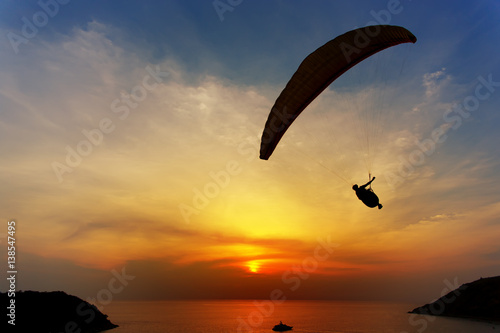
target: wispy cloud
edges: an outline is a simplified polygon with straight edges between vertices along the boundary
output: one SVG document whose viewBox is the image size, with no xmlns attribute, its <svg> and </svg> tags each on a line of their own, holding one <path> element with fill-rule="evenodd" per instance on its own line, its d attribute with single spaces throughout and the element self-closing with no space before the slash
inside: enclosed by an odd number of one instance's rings
<svg viewBox="0 0 500 333">
<path fill-rule="evenodd" d="M 256 19 L 261 7 L 239 7 L 234 26 L 228 21 L 221 25 L 210 4 L 197 7 L 173 2 L 163 7 L 169 9 L 126 26 L 107 22 L 126 22 L 130 16 L 110 13 L 93 20 L 59 17 L 19 55 L 0 48 L 0 141 L 2 194 L 0 219 L 17 219 L 26 263 L 42 263 L 54 271 L 45 273 L 41 264 L 25 270 L 55 281 L 77 268 L 83 278 L 100 279 L 110 268 L 127 264 L 143 279 L 146 290 L 132 285 L 128 295 L 165 297 L 230 295 L 249 283 L 262 298 L 275 288 L 281 273 L 311 255 L 318 237 L 329 235 L 342 246 L 314 272 L 319 282 L 308 290 L 319 296 L 322 288 L 344 295 L 343 287 L 370 283 L 371 277 L 416 279 L 418 272 L 455 271 L 465 264 L 471 271 L 493 265 L 498 251 L 498 203 L 496 146 L 499 131 L 494 131 L 496 93 L 481 103 L 481 110 L 467 118 L 459 133 L 451 130 L 454 123 L 443 121 L 443 115 L 466 96 L 473 94 L 479 74 L 498 82 L 494 66 L 457 66 L 465 58 L 454 58 L 464 28 L 447 40 L 442 32 L 425 29 L 409 7 L 398 17 L 412 19 L 419 41 L 410 53 L 405 70 L 397 69 L 399 79 L 382 84 L 360 73 L 358 83 L 342 81 L 323 92 L 294 123 L 269 162 L 258 160 L 259 139 L 271 105 L 307 51 L 303 44 L 317 45 L 353 22 L 332 22 L 331 17 L 296 25 L 283 16 L 275 30 L 276 18 Z M 380 211 L 370 210 L 357 201 L 350 184 L 366 182 L 365 147 L 357 134 L 374 123 L 377 139 L 368 148 L 374 153 L 372 174 L 378 178 L 372 185 L 385 207 Z M 387 173 L 404 174 L 404 182 L 394 190 L 383 177 Z M 433 146 L 427 142 L 435 129 L 450 138 Z M 254 260 L 264 267 L 260 275 L 251 275 L 246 265 Z M 53 170 L 54 161 L 68 167 L 60 180 Z M 152 10 L 129 4 L 127 14 Z M 192 207 L 189 224 L 178 207 Z M 47 288 L 55 286 L 30 279 L 27 285 Z M 334 173 L 346 171 L 352 175 L 345 183 Z M 377 110 L 379 118 L 363 117 L 362 112 Z M 321 13 L 313 6 L 306 10 L 315 19 Z M 265 30 L 271 31 L 272 38 L 261 38 Z M 59 30 L 62 21 L 73 24 Z M 418 162 L 409 170 L 410 159 Z M 288 16 L 297 5 L 289 5 Z"/>
</svg>

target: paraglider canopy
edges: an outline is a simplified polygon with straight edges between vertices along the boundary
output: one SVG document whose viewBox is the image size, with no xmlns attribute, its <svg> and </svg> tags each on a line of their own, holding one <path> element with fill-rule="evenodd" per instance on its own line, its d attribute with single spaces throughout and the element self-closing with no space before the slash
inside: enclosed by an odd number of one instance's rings
<svg viewBox="0 0 500 333">
<path fill-rule="evenodd" d="M 267 119 L 261 141 L 260 158 L 266 160 L 270 157 L 284 134 L 292 123 L 306 107 L 334 81 L 345 72 L 363 60 L 380 51 L 393 46 L 404 43 L 416 43 L 416 37 L 406 29 L 398 26 L 376 25 L 353 30 L 337 37 L 319 48 L 305 58 L 277 99 Z"/>
</svg>

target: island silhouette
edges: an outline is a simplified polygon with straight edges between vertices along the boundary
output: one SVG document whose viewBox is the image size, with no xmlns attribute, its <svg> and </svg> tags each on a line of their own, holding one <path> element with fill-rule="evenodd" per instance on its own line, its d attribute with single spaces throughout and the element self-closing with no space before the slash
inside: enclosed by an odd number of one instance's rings
<svg viewBox="0 0 500 333">
<path fill-rule="evenodd" d="M 75 296 L 69 295 L 62 291 L 47 292 L 29 291 L 19 291 L 12 295 L 5 293 L 0 293 L 0 301 L 9 311 L 8 306 L 13 303 L 15 305 L 13 313 L 9 320 L 15 320 L 8 323 L 9 315 L 3 322 L 2 326 L 7 328 L 1 332 L 35 332 L 39 333 L 64 332 L 94 333 L 118 327 L 119 326 L 110 322 L 105 314 L 101 313 L 97 307 Z"/>
<path fill-rule="evenodd" d="M 433 302 L 416 308 L 409 312 L 417 314 L 441 316 L 455 317 L 500 323 L 500 276 L 495 277 L 481 278 L 478 280 L 464 284 Z"/>
</svg>

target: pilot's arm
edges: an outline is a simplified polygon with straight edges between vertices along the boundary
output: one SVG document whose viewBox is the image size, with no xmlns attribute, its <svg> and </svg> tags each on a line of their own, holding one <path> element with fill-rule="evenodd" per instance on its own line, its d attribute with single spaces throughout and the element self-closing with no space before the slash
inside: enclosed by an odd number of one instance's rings
<svg viewBox="0 0 500 333">
<path fill-rule="evenodd" d="M 373 177 L 370 181 L 360 187 L 364 189 L 365 188 L 373 182 L 374 179 L 375 181 L 375 177 Z"/>
</svg>

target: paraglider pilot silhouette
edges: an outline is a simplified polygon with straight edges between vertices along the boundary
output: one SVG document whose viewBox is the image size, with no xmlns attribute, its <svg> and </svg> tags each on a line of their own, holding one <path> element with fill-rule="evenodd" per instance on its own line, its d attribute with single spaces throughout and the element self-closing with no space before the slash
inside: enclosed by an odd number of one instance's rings
<svg viewBox="0 0 500 333">
<path fill-rule="evenodd" d="M 381 209 L 383 206 L 379 203 L 379 199 L 378 197 L 373 191 L 371 187 L 371 184 L 375 178 L 374 176 L 370 181 L 363 185 L 361 186 L 356 185 L 358 184 L 353 185 L 352 189 L 356 192 L 356 196 L 367 206 L 371 208 L 379 207 L 377 208 Z"/>
</svg>

